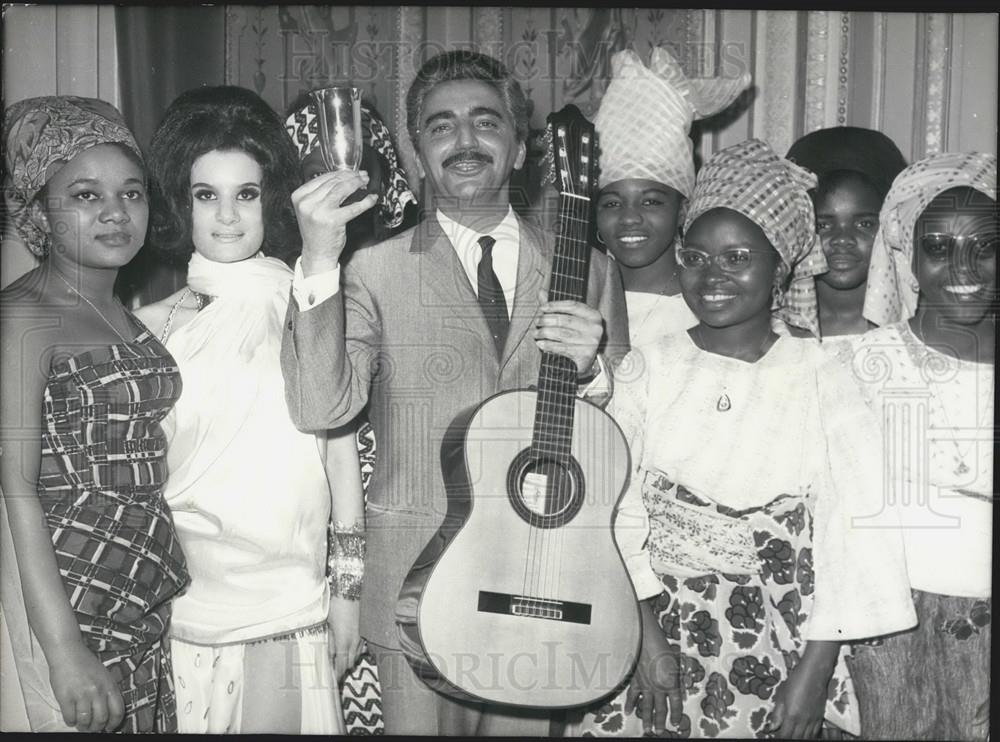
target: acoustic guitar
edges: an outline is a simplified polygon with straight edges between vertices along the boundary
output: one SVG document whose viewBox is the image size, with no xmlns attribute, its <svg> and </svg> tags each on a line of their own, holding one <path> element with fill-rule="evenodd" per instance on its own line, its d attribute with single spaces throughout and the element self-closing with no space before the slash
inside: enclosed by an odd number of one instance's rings
<svg viewBox="0 0 1000 742">
<path fill-rule="evenodd" d="M 415 672 L 432 687 L 454 697 L 525 707 L 562 708 L 587 704 L 615 691 L 626 679 L 636 660 L 641 635 L 638 602 L 611 531 L 613 512 L 627 484 L 630 468 L 627 444 L 615 421 L 598 407 L 577 397 L 577 370 L 572 359 L 543 352 L 536 389 L 501 392 L 456 416 L 445 436 L 440 454 L 449 502 L 443 524 L 411 568 L 398 599 L 397 620 L 402 648 Z M 595 165 L 594 128 L 573 105 L 547 117 L 548 158 L 559 194 L 558 223 L 549 291 L 550 300 L 585 300 L 589 270 L 588 230 Z"/>
</svg>

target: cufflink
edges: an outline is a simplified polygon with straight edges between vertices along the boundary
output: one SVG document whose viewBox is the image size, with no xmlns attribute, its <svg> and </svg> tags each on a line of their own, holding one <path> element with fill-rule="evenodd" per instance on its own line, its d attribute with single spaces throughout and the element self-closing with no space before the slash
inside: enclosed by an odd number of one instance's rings
<svg viewBox="0 0 1000 742">
<path fill-rule="evenodd" d="M 601 371 L 601 367 L 596 355 L 595 359 L 590 369 L 586 374 L 578 375 L 577 382 L 579 384 L 586 384 L 593 380 Z"/>
<path fill-rule="evenodd" d="M 310 305 L 311 306 L 315 304 L 315 294 L 314 292 L 310 292 L 307 298 L 309 306 Z"/>
</svg>

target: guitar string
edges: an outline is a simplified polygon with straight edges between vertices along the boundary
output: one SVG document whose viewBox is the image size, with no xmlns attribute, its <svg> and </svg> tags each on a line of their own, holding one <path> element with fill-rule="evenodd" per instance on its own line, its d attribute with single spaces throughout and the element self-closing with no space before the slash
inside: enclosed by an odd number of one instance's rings
<svg viewBox="0 0 1000 742">
<path fill-rule="evenodd" d="M 586 248 L 585 237 L 586 214 L 584 210 L 585 204 L 577 201 L 573 199 L 575 218 L 573 225 L 576 233 L 573 248 L 582 245 Z M 557 595 L 561 593 L 561 586 L 563 571 L 563 559 L 565 552 L 565 543 L 567 535 L 565 529 L 568 523 L 559 529 L 555 587 L 554 588 Z M 564 482 L 564 491 L 560 501 L 566 501 L 568 497 L 580 494 L 573 491 L 573 481 L 567 477 Z M 569 444 L 570 453 L 572 450 L 572 437 L 576 420 L 569 430 L 570 437 Z M 575 394 L 568 402 L 575 407 Z M 575 409 L 571 409 L 570 414 L 575 416 Z M 585 301 L 586 295 L 579 299 Z M 589 199 L 586 205 L 589 208 Z"/>
<path fill-rule="evenodd" d="M 560 259 L 562 263 L 559 280 L 562 297 L 570 296 L 571 262 L 574 258 L 571 254 L 580 224 L 579 203 L 574 199 L 566 205 L 570 207 L 564 211 L 567 217 L 564 221 L 563 233 L 568 238 Z M 554 557 L 550 551 L 550 558 L 552 573 L 549 583 L 549 591 L 551 598 L 558 599 L 560 594 L 562 559 L 565 547 L 565 531 L 563 526 L 553 530 L 550 540 Z M 572 480 L 567 476 L 561 476 L 557 479 L 556 494 L 556 506 L 564 506 L 572 492 Z M 568 378 L 561 389 L 564 407 L 575 403 L 575 399 L 568 399 Z M 571 451 L 572 426 L 569 430 L 570 439 L 568 443 Z M 558 468 L 569 462 L 557 462 Z M 566 414 L 572 416 L 574 410 L 567 410 Z M 552 413 L 558 415 L 558 409 Z M 565 455 L 571 455 L 568 450 Z"/>
<path fill-rule="evenodd" d="M 561 234 L 566 237 L 561 253 L 556 257 L 560 264 L 554 283 L 558 293 L 558 298 L 566 298 L 570 296 L 571 262 L 573 258 L 571 252 L 580 220 L 579 205 L 575 199 L 570 200 L 564 196 L 565 205 Z M 560 594 L 562 559 L 565 546 L 565 532 L 563 527 L 549 529 L 545 539 L 548 547 L 546 555 L 546 578 L 545 593 L 550 599 L 557 600 Z M 554 488 L 556 512 L 564 508 L 568 498 L 572 493 L 572 482 L 565 474 L 564 466 L 567 462 L 556 460 L 553 471 L 558 472 Z M 567 398 L 568 390 L 568 379 L 560 378 L 554 386 L 555 394 L 560 395 L 559 404 L 553 404 L 550 415 L 554 420 L 560 417 L 560 405 L 564 407 L 573 402 Z M 561 420 L 560 432 L 565 433 L 565 420 Z M 569 410 L 565 413 L 571 416 L 573 411 Z M 565 362 L 559 361 L 565 366 Z"/>
<path fill-rule="evenodd" d="M 525 575 L 531 562 L 531 591 L 525 590 L 525 594 L 557 600 L 560 594 L 565 538 L 564 528 L 542 529 L 532 527 L 529 531 L 529 547 L 525 567 Z M 564 195 L 560 219 L 561 234 L 569 240 L 585 243 L 587 235 L 580 225 L 585 225 L 589 220 L 578 200 Z M 573 489 L 573 483 L 569 476 L 557 476 L 555 487 L 555 504 L 558 508 L 557 513 L 564 510 Z M 553 400 L 544 400 L 538 397 L 543 409 L 538 413 L 539 424 L 551 430 L 554 421 L 559 417 L 559 405 Z M 553 278 L 553 287 L 560 298 L 570 294 L 569 282 L 571 277 L 567 265 L 560 265 Z M 564 399 L 568 389 L 568 381 L 556 374 L 544 386 L 552 393 L 562 391 Z M 564 244 L 564 251 L 556 253 L 555 261 L 565 263 L 575 259 L 568 247 Z M 546 515 L 546 507 L 551 504 L 547 491 L 542 501 L 542 516 Z M 554 471 L 562 471 L 563 462 L 554 461 Z M 526 577 L 521 581 L 524 588 L 528 587 Z M 572 426 L 569 443 L 572 451 Z M 575 410 L 569 410 L 570 420 Z M 544 452 L 551 457 L 553 452 Z M 572 402 L 575 407 L 575 393 Z"/>
<path fill-rule="evenodd" d="M 568 199 L 564 195 L 563 200 L 569 201 L 564 209 L 565 217 L 563 221 L 562 230 L 564 237 L 563 249 L 559 257 L 561 264 L 558 279 L 560 298 L 564 298 L 568 295 L 569 267 L 569 261 L 566 259 L 571 248 L 573 217 L 572 213 L 577 201 Z M 565 462 L 557 460 L 555 468 L 559 473 L 556 483 L 556 497 L 555 506 L 560 506 L 564 501 L 566 494 L 566 487 L 567 479 L 561 469 Z M 554 528 L 550 538 L 551 546 L 557 557 L 561 551 L 563 533 L 562 528 Z M 549 594 L 552 599 L 556 599 L 558 595 L 557 584 L 558 572 L 550 577 L 549 584 Z M 565 406 L 566 390 L 563 386 L 563 379 L 560 379 L 557 392 L 561 398 L 559 402 Z M 558 570 L 558 558 L 553 558 L 550 550 L 551 569 Z M 557 405 L 553 412 L 554 417 L 560 413 Z M 566 421 L 560 421 L 564 428 Z M 565 361 L 560 362 L 565 366 Z"/>
</svg>

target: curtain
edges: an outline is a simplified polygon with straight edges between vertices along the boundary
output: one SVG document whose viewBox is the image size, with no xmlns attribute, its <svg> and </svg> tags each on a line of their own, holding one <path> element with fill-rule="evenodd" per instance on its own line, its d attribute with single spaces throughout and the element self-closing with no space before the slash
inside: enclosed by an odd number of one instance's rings
<svg viewBox="0 0 1000 742">
<path fill-rule="evenodd" d="M 996 151 L 997 113 L 997 14 L 948 13 L 642 8 L 497 7 L 464 5 L 435 6 L 249 5 L 226 5 L 226 81 L 252 88 L 280 112 L 300 91 L 335 83 L 361 86 L 395 134 L 406 170 L 415 177 L 415 157 L 405 132 L 405 95 L 419 65 L 433 54 L 450 48 L 474 48 L 502 59 L 521 84 L 529 101 L 531 130 L 527 166 L 515 183 L 545 224 L 554 212 L 554 190 L 540 186 L 545 115 L 570 102 L 592 116 L 606 87 L 612 53 L 628 46 L 647 60 L 654 46 L 668 46 L 689 75 L 753 76 L 754 88 L 727 112 L 696 124 L 693 133 L 699 161 L 724 147 L 753 136 L 763 139 L 782 155 L 797 137 L 819 128 L 842 125 L 876 128 L 891 136 L 910 162 L 940 151 Z"/>
<path fill-rule="evenodd" d="M 116 7 L 116 29 L 119 61 L 122 112 L 142 147 L 148 146 L 152 133 L 170 102 L 184 91 L 199 86 L 225 84 L 225 35 L 224 8 L 199 6 L 187 7 Z"/>
<path fill-rule="evenodd" d="M 181 93 L 194 87 L 225 84 L 225 11 L 223 7 L 116 7 L 116 23 L 122 112 L 142 148 L 147 150 L 153 133 L 167 107 Z M 183 271 L 164 264 L 148 248 L 143 248 L 133 261 L 120 272 L 116 289 L 123 298 L 136 306 L 163 298 L 184 284 Z"/>
</svg>

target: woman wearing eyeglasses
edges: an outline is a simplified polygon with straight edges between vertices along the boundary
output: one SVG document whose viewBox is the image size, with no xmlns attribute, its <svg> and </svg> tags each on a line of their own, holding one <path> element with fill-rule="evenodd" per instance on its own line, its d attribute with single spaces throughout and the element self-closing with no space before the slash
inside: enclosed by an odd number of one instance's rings
<svg viewBox="0 0 1000 742">
<path fill-rule="evenodd" d="M 644 634 L 637 670 L 625 697 L 603 707 L 591 725 L 598 734 L 619 727 L 632 734 L 641 727 L 631 709 L 639 707 L 642 727 L 685 737 L 815 737 L 825 722 L 855 734 L 860 730 L 840 641 L 905 628 L 913 623 L 897 534 L 852 531 L 844 527 L 849 513 L 862 512 L 879 488 L 877 446 L 857 454 L 855 435 L 878 429 L 846 370 L 827 358 L 815 339 L 775 334 L 771 328 L 772 309 L 786 322 L 816 335 L 818 328 L 814 276 L 826 268 L 807 189 L 816 184 L 813 175 L 774 154 L 762 141 L 751 140 L 716 153 L 699 174 L 686 217 L 683 246 L 677 251 L 681 289 L 699 324 L 632 351 L 617 372 L 612 411 L 629 441 L 634 469 L 616 521 L 616 534 L 642 605 Z"/>
<path fill-rule="evenodd" d="M 865 317 L 880 326 L 858 341 L 852 369 L 883 426 L 891 496 L 877 523 L 900 530 L 904 539 L 908 580 L 919 622 L 916 628 L 855 648 L 852 669 L 856 674 L 863 735 L 870 739 L 985 739 L 988 732 L 991 628 L 991 547 L 993 507 L 994 387 L 997 217 L 995 155 L 971 153 L 934 155 L 909 167 L 896 179 L 879 216 L 882 226 L 873 248 Z"/>
</svg>

